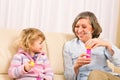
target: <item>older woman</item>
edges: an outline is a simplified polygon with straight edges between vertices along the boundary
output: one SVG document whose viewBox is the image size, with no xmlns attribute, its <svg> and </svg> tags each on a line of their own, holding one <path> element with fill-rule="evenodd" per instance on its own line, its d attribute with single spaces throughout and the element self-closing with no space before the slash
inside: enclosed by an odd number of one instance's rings
<svg viewBox="0 0 120 80">
<path fill-rule="evenodd" d="M 116 62 L 120 59 L 117 57 L 113 55 L 120 55 L 120 50 L 118 48 L 107 41 L 103 40 L 99 38 L 97 38 L 101 35 L 99 34 L 103 31 L 102 30 L 97 20 L 96 16 L 91 12 L 87 11 L 79 14 L 75 19 L 73 23 L 73 24 L 72 28 L 74 33 L 76 37 L 72 40 L 65 43 L 64 48 L 64 56 L 65 70 L 65 74 L 66 80 L 101 80 L 120 80 L 120 77 L 116 76 L 115 77 L 112 73 L 111 75 L 112 70 L 108 67 L 107 60 L 111 61 L 113 63 L 117 66 L 120 66 L 120 62 Z M 86 50 L 86 46 L 90 50 L 91 54 L 87 54 Z"/>
</svg>

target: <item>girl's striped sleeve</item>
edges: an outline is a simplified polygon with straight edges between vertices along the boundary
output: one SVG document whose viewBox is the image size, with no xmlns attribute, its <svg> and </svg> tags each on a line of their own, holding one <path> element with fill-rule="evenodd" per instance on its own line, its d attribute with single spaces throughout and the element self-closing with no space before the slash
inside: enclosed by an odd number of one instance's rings
<svg viewBox="0 0 120 80">
<path fill-rule="evenodd" d="M 22 64 L 22 59 L 21 55 L 17 54 L 13 57 L 13 58 L 10 65 L 8 72 L 8 75 L 12 78 L 17 78 L 24 74 L 25 73 L 26 73 L 24 70 L 24 64 Z"/>
<path fill-rule="evenodd" d="M 46 55 L 45 54 L 44 63 L 45 63 L 44 66 L 45 78 L 48 80 L 53 80 L 53 76 L 54 74 L 50 64 L 50 62 Z"/>
</svg>

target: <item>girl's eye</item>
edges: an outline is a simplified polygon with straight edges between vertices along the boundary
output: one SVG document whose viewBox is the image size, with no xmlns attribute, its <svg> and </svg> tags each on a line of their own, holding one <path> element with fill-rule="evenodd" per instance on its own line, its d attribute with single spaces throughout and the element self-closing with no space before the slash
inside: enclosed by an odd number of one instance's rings
<svg viewBox="0 0 120 80">
<path fill-rule="evenodd" d="M 41 42 L 38 43 L 41 44 L 42 44 L 42 40 Z"/>
</svg>

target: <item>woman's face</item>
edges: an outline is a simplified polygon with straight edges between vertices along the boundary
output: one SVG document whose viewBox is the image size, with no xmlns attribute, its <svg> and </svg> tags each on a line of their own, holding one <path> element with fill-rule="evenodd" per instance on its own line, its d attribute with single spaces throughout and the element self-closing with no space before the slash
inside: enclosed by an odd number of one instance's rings
<svg viewBox="0 0 120 80">
<path fill-rule="evenodd" d="M 77 20 L 79 21 L 77 22 L 75 27 L 75 31 L 76 37 L 77 35 L 79 39 L 85 43 L 86 41 L 92 38 L 93 29 L 88 18 L 84 19 Z"/>
</svg>

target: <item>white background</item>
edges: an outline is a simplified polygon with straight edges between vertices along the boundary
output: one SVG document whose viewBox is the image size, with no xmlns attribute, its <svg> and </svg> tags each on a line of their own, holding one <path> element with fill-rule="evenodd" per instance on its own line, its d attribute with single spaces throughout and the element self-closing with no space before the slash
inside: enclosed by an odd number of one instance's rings
<svg viewBox="0 0 120 80">
<path fill-rule="evenodd" d="M 47 32 L 55 32 L 68 33 L 72 33 L 72 24 L 74 19 L 80 12 L 85 11 L 89 11 L 94 12 L 98 19 L 103 30 L 102 34 L 102 38 L 103 37 L 115 43 L 116 39 L 116 32 L 118 25 L 118 18 L 120 7 L 120 0 L 0 0 L 0 28 L 10 28 L 21 29 L 29 27 L 36 27 L 41 29 L 42 31 Z"/>
</svg>

